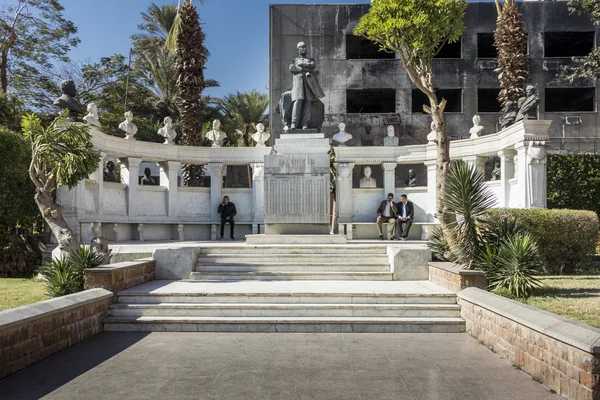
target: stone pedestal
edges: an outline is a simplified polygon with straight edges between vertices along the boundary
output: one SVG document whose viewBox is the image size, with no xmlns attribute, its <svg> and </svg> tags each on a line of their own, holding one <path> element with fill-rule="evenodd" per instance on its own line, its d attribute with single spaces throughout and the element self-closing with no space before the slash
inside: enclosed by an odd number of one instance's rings
<svg viewBox="0 0 600 400">
<path fill-rule="evenodd" d="M 276 140 L 275 149 L 277 154 L 265 156 L 264 181 L 265 181 L 264 192 L 265 212 L 264 210 L 265 234 L 328 234 L 330 222 L 330 174 L 329 157 L 327 153 L 329 149 L 329 140 L 325 139 L 323 134 L 285 134 Z"/>
</svg>

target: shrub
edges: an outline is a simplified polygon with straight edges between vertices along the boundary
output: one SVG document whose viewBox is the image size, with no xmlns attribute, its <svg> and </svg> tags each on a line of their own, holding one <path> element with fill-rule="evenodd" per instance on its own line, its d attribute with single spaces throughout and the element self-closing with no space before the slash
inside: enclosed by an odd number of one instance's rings
<svg viewBox="0 0 600 400">
<path fill-rule="evenodd" d="M 84 273 L 86 268 L 94 268 L 104 263 L 104 256 L 94 251 L 89 247 L 85 246 L 81 246 L 71 251 L 67 256 L 52 260 L 46 267 L 42 268 L 40 272 L 46 281 L 46 293 L 52 297 L 57 297 L 78 292 L 84 290 Z"/>
<path fill-rule="evenodd" d="M 538 274 L 538 268 L 541 264 L 538 247 L 533 238 L 530 234 L 517 234 L 512 237 L 508 238 L 500 246 L 499 250 L 496 254 L 494 261 L 494 265 L 488 273 L 490 281 L 490 289 L 501 292 L 506 291 L 517 298 L 524 298 L 529 297 L 534 289 L 542 286 L 541 281 L 534 276 Z"/>
<path fill-rule="evenodd" d="M 547 195 L 549 208 L 563 208 L 581 210 L 588 210 L 595 211 L 600 217 L 600 155 L 592 154 L 570 154 L 566 155 L 548 155 L 548 193 Z"/>
<path fill-rule="evenodd" d="M 539 249 L 545 273 L 558 274 L 572 273 L 586 266 L 590 261 L 589 255 L 595 254 L 599 228 L 599 223 L 597 215 L 591 211 L 547 209 L 492 209 L 487 211 L 486 219 L 492 224 L 496 224 L 509 217 L 517 219 L 525 231 L 531 234 Z"/>
<path fill-rule="evenodd" d="M 37 236 L 30 236 L 12 235 L 7 246 L 0 249 L 0 277 L 21 277 L 28 278 L 32 276 L 35 267 L 37 267 L 41 261 L 42 255 L 42 244 Z"/>
</svg>

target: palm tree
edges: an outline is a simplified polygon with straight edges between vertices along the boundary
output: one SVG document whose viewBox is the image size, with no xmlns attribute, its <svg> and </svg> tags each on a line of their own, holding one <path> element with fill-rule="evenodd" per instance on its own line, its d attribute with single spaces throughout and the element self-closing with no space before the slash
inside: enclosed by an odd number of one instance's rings
<svg viewBox="0 0 600 400">
<path fill-rule="evenodd" d="M 151 52 L 147 51 L 142 54 L 143 61 L 141 67 L 147 78 L 147 83 L 146 88 L 149 100 L 157 111 L 161 119 L 167 116 L 177 119 L 179 115 L 178 104 L 180 100 L 179 91 L 177 84 L 177 55 L 162 47 Z"/>
<path fill-rule="evenodd" d="M 259 93 L 256 89 L 250 92 L 239 92 L 225 96 L 223 103 L 223 111 L 226 118 L 230 120 L 233 125 L 242 132 L 244 146 L 250 146 L 249 134 L 249 129 L 259 122 L 263 123 L 266 122 L 268 115 L 265 113 L 269 103 L 267 94 Z"/>
<path fill-rule="evenodd" d="M 142 32 L 132 35 L 132 39 L 134 43 L 134 49 L 137 54 L 142 54 L 163 47 L 174 24 L 177 14 L 177 5 L 167 5 L 159 6 L 153 3 L 149 7 L 147 11 L 142 13 L 142 22 L 138 24 L 138 29 Z"/>
</svg>

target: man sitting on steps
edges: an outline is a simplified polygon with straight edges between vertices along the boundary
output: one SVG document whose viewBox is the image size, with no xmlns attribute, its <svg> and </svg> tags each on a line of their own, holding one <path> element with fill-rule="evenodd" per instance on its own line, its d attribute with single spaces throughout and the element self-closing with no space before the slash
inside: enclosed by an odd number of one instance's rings
<svg viewBox="0 0 600 400">
<path fill-rule="evenodd" d="M 379 233 L 379 239 L 383 241 L 382 225 L 384 221 L 392 226 L 392 235 L 389 240 L 395 239 L 396 233 L 396 216 L 398 212 L 398 204 L 393 201 L 394 196 L 393 193 L 389 193 L 387 200 L 383 200 L 377 210 L 377 219 L 376 221 Z"/>
<path fill-rule="evenodd" d="M 236 208 L 234 203 L 229 202 L 229 196 L 224 196 L 223 201 L 218 208 L 218 213 L 220 214 L 221 218 L 220 239 L 222 240 L 224 236 L 224 227 L 226 223 L 230 223 L 230 239 L 235 241 L 234 234 L 234 228 L 235 224 L 233 219 L 237 212 Z"/>
</svg>

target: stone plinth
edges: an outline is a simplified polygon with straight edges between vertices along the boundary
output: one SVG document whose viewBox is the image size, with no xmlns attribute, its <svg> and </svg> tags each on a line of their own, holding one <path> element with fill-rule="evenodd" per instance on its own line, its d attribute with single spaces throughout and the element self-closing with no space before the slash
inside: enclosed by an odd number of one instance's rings
<svg viewBox="0 0 600 400">
<path fill-rule="evenodd" d="M 265 156 L 265 166 L 264 173 L 265 185 L 264 190 L 265 212 L 264 218 L 265 226 L 265 234 L 325 234 L 329 233 L 330 215 L 330 170 L 328 151 L 328 141 L 323 134 L 286 134 L 276 141 L 277 154 Z"/>
<path fill-rule="evenodd" d="M 246 235 L 246 244 L 250 245 L 259 244 L 296 244 L 300 245 L 309 244 L 317 244 L 321 245 L 330 244 L 346 244 L 347 242 L 345 235 L 277 235 L 259 234 L 257 235 Z"/>
</svg>

